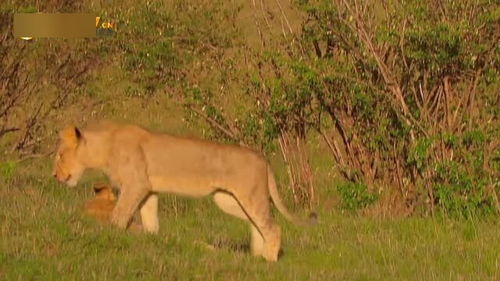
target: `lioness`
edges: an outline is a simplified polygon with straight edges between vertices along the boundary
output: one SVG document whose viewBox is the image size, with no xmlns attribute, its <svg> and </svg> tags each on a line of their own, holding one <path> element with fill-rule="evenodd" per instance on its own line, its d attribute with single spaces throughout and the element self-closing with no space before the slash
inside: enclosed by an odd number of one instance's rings
<svg viewBox="0 0 500 281">
<path fill-rule="evenodd" d="M 198 197 L 212 194 L 216 205 L 225 212 L 248 221 L 252 231 L 251 250 L 253 255 L 262 255 L 267 261 L 277 261 L 282 236 L 280 228 L 273 220 L 270 213 L 270 197 L 281 213 L 289 220 L 296 223 L 307 223 L 293 217 L 282 203 L 278 193 L 274 177 L 268 164 L 258 153 L 243 147 L 218 143 L 151 132 L 138 126 L 107 122 L 100 122 L 82 130 L 71 125 L 60 132 L 60 140 L 55 159 L 53 176 L 60 182 L 75 186 L 84 171 L 88 168 L 101 169 L 121 192 L 117 203 L 111 215 L 111 223 L 121 228 L 126 228 L 135 210 L 139 207 L 144 231 L 158 233 L 159 226 L 157 214 L 158 197 L 156 192 L 169 192 L 185 196 Z"/>
</svg>

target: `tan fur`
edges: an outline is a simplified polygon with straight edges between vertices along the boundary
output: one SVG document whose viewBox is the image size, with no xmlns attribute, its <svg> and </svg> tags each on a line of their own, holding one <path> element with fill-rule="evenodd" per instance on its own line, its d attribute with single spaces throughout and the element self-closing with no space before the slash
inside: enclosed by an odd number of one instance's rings
<svg viewBox="0 0 500 281">
<path fill-rule="evenodd" d="M 96 183 L 93 187 L 95 193 L 95 197 L 85 202 L 84 207 L 84 213 L 100 222 L 105 224 L 110 222 L 111 214 L 116 204 L 116 198 L 112 190 L 111 186 L 103 183 Z M 141 224 L 133 220 L 128 228 L 131 232 L 135 233 L 139 233 L 143 230 Z"/>
<path fill-rule="evenodd" d="M 138 207 L 140 211 L 144 230 L 148 232 L 157 232 L 159 227 L 157 214 L 158 192 L 166 192 L 193 197 L 199 197 L 212 194 L 217 205 L 225 212 L 248 221 L 252 231 L 252 254 L 261 256 L 270 261 L 277 261 L 281 240 L 281 231 L 270 215 L 270 197 L 280 212 L 287 218 L 295 222 L 301 222 L 291 216 L 281 201 L 276 186 L 275 181 L 267 161 L 254 151 L 240 146 L 220 144 L 196 139 L 178 137 L 165 134 L 154 133 L 137 126 L 106 122 L 100 122 L 81 131 L 72 126 L 65 129 L 60 133 L 60 144 L 55 158 L 54 175 L 59 181 L 74 186 L 86 168 L 100 169 L 106 173 L 114 185 L 121 189 L 121 194 L 111 216 L 111 222 L 121 228 L 125 228 Z"/>
<path fill-rule="evenodd" d="M 85 202 L 84 208 L 84 212 L 88 215 L 94 218 L 103 223 L 109 222 L 111 214 L 116 204 L 116 199 L 112 191 L 111 187 L 104 184 L 95 184 L 94 187 L 95 197 Z"/>
</svg>

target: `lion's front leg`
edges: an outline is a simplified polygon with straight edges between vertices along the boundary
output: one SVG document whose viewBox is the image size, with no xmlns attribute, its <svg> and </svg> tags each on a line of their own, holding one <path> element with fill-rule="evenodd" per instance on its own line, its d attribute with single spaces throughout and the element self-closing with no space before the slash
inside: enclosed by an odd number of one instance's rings
<svg viewBox="0 0 500 281">
<path fill-rule="evenodd" d="M 147 189 L 128 186 L 129 187 L 122 187 L 122 191 L 117 203 L 111 215 L 111 223 L 122 229 L 126 229 L 134 213 L 140 204 L 148 194 L 149 192 Z"/>
<path fill-rule="evenodd" d="M 121 193 L 111 215 L 111 223 L 122 229 L 126 228 L 135 212 L 141 203 L 151 191 L 151 188 L 146 170 L 146 166 L 147 166 L 143 152 L 141 148 L 137 147 L 133 144 L 128 144 L 120 150 L 117 150 L 111 171 L 114 176 L 114 180 L 120 184 Z"/>
</svg>

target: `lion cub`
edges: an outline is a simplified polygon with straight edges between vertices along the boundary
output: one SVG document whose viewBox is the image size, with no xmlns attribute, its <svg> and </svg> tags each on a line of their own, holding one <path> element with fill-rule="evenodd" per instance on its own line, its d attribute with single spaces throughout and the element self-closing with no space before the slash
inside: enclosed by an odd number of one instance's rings
<svg viewBox="0 0 500 281">
<path fill-rule="evenodd" d="M 112 189 L 108 184 L 102 183 L 96 183 L 93 187 L 95 193 L 95 197 L 85 202 L 84 209 L 85 214 L 89 216 L 94 218 L 101 223 L 109 223 L 110 221 L 111 214 L 116 204 L 116 197 Z M 138 233 L 142 231 L 142 225 L 135 220 L 133 220 L 129 226 L 129 230 L 134 233 Z"/>
</svg>

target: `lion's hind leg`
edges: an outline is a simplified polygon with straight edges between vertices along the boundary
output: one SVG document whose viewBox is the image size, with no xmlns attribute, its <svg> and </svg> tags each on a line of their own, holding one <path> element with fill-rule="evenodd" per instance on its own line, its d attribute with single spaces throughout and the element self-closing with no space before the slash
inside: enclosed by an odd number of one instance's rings
<svg viewBox="0 0 500 281">
<path fill-rule="evenodd" d="M 277 261 L 281 243 L 281 230 L 271 217 L 269 195 L 264 192 L 258 192 L 265 189 L 255 189 L 251 195 L 245 196 L 241 196 L 235 195 L 238 201 L 251 222 L 256 228 L 263 238 L 262 248 L 261 253 L 264 258 L 269 261 Z M 257 248 L 260 244 L 256 244 Z"/>
<path fill-rule="evenodd" d="M 229 193 L 219 191 L 214 194 L 214 200 L 217 206 L 223 211 L 228 214 L 235 216 L 244 220 L 248 221 L 251 229 L 251 251 L 253 256 L 259 256 L 263 254 L 263 248 L 264 240 L 258 229 L 254 225 L 249 219 L 247 215 L 233 195 Z"/>
<path fill-rule="evenodd" d="M 252 255 L 256 256 L 260 256 L 263 255 L 264 239 L 257 228 L 254 224 L 250 222 L 251 232 L 251 247 Z"/>
<path fill-rule="evenodd" d="M 266 218 L 266 216 L 259 217 L 258 215 L 251 215 L 254 219 L 252 220 L 256 226 L 255 232 L 260 232 L 263 238 L 262 242 L 255 241 L 260 248 L 260 252 L 263 257 L 267 260 L 273 262 L 278 260 L 278 256 L 281 244 L 281 231 L 280 227 L 276 224 L 270 216 Z"/>
</svg>

